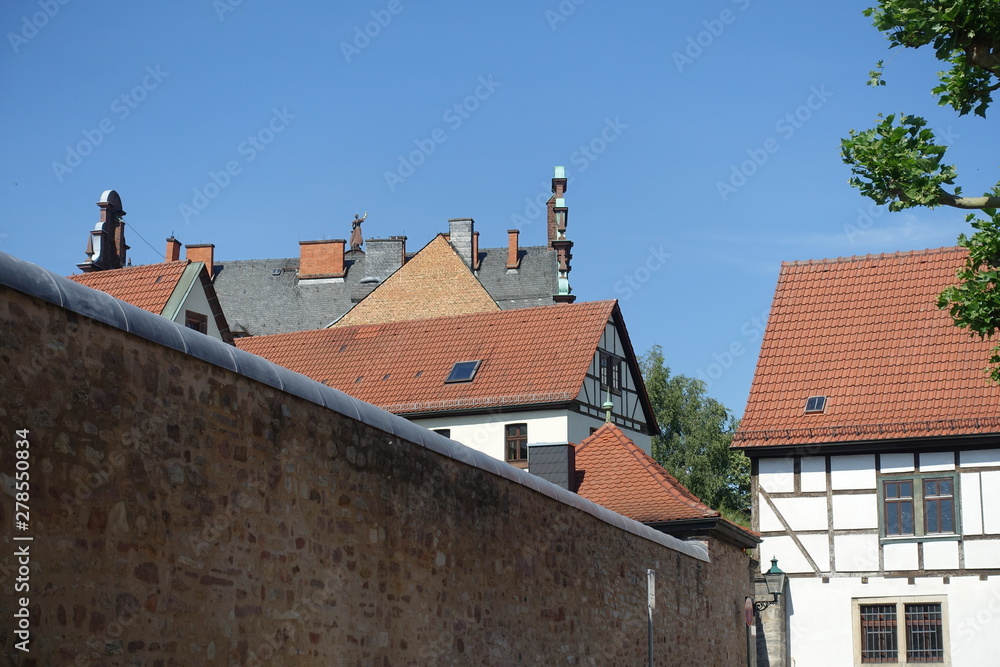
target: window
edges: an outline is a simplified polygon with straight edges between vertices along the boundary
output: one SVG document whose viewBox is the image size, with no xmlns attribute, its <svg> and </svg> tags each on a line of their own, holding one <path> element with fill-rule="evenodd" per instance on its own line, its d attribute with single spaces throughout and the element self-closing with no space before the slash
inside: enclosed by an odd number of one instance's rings
<svg viewBox="0 0 1000 667">
<path fill-rule="evenodd" d="M 207 334 L 208 330 L 207 325 L 207 316 L 193 311 L 188 310 L 185 314 L 185 326 L 204 334 Z"/>
<path fill-rule="evenodd" d="M 824 396 L 812 396 L 807 399 L 805 410 L 806 413 L 823 413 L 825 409 L 826 397 Z"/>
<path fill-rule="evenodd" d="M 505 439 L 506 459 L 508 462 L 515 461 L 527 461 L 527 425 L 523 423 L 518 424 L 509 424 L 505 426 Z"/>
<path fill-rule="evenodd" d="M 883 476 L 880 481 L 881 534 L 883 538 L 925 538 L 929 536 L 953 536 L 959 534 L 955 496 L 956 479 L 954 474 L 926 473 L 903 475 Z"/>
<path fill-rule="evenodd" d="M 604 352 L 600 352 L 600 381 L 602 388 L 610 389 L 613 392 L 617 393 L 621 391 L 621 377 L 622 359 L 614 355 Z"/>
<path fill-rule="evenodd" d="M 468 361 L 456 362 L 453 366 L 445 382 L 446 383 L 471 382 L 474 378 L 482 360 Z"/>
<path fill-rule="evenodd" d="M 451 437 L 450 432 L 451 434 L 450 429 L 444 428 L 440 428 L 442 429 L 433 429 L 434 432 L 439 434 L 447 438 Z"/>
<path fill-rule="evenodd" d="M 943 600 L 930 598 L 876 599 L 854 600 L 855 624 L 858 633 L 857 654 L 860 664 L 901 664 L 905 665 L 934 663 L 943 664 L 947 663 Z"/>
</svg>

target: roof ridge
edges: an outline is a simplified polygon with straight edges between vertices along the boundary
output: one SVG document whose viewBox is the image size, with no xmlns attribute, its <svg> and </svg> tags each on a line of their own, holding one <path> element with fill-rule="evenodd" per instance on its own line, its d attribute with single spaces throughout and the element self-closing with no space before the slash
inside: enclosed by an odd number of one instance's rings
<svg viewBox="0 0 1000 667">
<path fill-rule="evenodd" d="M 853 255 L 848 257 L 826 258 L 820 259 L 785 261 L 780 265 L 784 267 L 792 267 L 844 263 L 880 259 L 891 259 L 949 253 L 965 249 L 958 246 L 943 246 L 943 247 L 919 250 L 899 251 L 891 253 L 885 253 L 858 255 Z"/>
</svg>

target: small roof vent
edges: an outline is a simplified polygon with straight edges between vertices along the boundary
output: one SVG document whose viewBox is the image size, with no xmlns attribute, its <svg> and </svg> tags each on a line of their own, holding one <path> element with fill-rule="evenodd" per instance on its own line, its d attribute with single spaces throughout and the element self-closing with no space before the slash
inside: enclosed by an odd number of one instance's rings
<svg viewBox="0 0 1000 667">
<path fill-rule="evenodd" d="M 807 399 L 805 410 L 805 414 L 818 413 L 822 413 L 825 411 L 825 407 L 827 396 L 812 396 Z"/>
<path fill-rule="evenodd" d="M 482 360 L 476 360 L 474 361 L 463 361 L 455 363 L 445 382 L 446 383 L 471 382 L 474 378 Z"/>
<path fill-rule="evenodd" d="M 274 268 L 272 271 L 272 276 L 281 276 L 283 272 L 283 268 Z"/>
</svg>

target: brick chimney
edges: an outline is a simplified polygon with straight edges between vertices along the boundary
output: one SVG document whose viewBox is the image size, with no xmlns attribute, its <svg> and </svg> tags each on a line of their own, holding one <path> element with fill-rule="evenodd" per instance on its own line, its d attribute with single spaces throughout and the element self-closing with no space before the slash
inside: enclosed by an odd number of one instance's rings
<svg viewBox="0 0 1000 667">
<path fill-rule="evenodd" d="M 345 274 L 345 249 L 347 241 L 343 238 L 333 240 L 309 241 L 300 242 L 300 260 L 298 278 L 302 280 L 329 278 L 343 278 Z"/>
<path fill-rule="evenodd" d="M 121 198 L 115 190 L 106 190 L 97 204 L 100 209 L 100 218 L 95 228 L 91 230 L 86 249 L 87 261 L 76 265 L 84 272 L 89 272 L 121 268 L 127 265 L 127 252 L 129 248 L 125 241 L 125 223 L 123 219 L 126 213 L 122 208 Z"/>
<path fill-rule="evenodd" d="M 565 236 L 567 212 L 564 199 L 567 188 L 567 180 L 564 166 L 555 166 L 551 185 L 553 196 L 547 201 L 547 216 L 548 242 L 551 247 L 553 241 Z"/>
<path fill-rule="evenodd" d="M 394 236 L 387 239 L 368 239 L 366 243 L 367 251 L 365 257 L 365 276 L 361 282 L 368 283 L 380 283 L 391 275 L 402 266 L 405 255 L 405 236 Z"/>
<path fill-rule="evenodd" d="M 474 232 L 474 219 L 449 219 L 449 242 L 471 270 L 474 266 L 473 246 Z"/>
<path fill-rule="evenodd" d="M 166 246 L 165 261 L 170 262 L 179 261 L 180 255 L 181 243 L 172 236 L 166 239 Z"/>
<path fill-rule="evenodd" d="M 508 232 L 508 249 L 507 270 L 517 270 L 519 267 L 520 258 L 519 253 L 519 230 L 515 229 L 510 229 Z"/>
<path fill-rule="evenodd" d="M 185 246 L 186 254 L 186 259 L 193 262 L 204 262 L 210 278 L 214 275 L 214 244 L 195 244 Z"/>
</svg>

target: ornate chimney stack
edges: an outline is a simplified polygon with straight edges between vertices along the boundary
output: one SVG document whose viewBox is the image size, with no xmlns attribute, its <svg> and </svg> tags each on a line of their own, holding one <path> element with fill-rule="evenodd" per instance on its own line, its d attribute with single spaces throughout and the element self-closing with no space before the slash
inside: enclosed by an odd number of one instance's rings
<svg viewBox="0 0 1000 667">
<path fill-rule="evenodd" d="M 118 269 L 126 266 L 128 246 L 125 242 L 124 223 L 123 217 L 127 214 L 122 208 L 121 199 L 115 190 L 106 190 L 97 204 L 101 211 L 99 221 L 90 233 L 86 250 L 88 261 L 76 265 L 84 272 Z"/>
<path fill-rule="evenodd" d="M 575 301 L 569 281 L 569 273 L 571 269 L 572 250 L 573 242 L 567 239 L 565 235 L 568 223 L 568 209 L 564 197 L 567 186 L 564 167 L 556 165 L 552 182 L 553 195 L 548 202 L 548 222 L 549 246 L 556 251 L 559 272 L 557 289 L 557 293 L 553 295 L 553 300 L 559 303 L 571 303 Z"/>
</svg>

